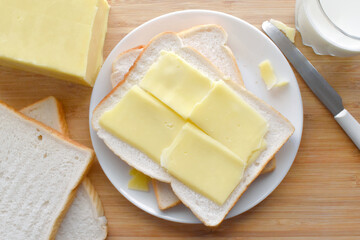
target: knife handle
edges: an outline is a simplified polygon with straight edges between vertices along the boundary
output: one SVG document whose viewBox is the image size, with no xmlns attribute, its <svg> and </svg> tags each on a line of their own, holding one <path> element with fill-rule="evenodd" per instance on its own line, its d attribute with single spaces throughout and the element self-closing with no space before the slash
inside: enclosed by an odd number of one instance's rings
<svg viewBox="0 0 360 240">
<path fill-rule="evenodd" d="M 346 133 L 351 139 L 360 151 L 360 125 L 358 121 L 345 109 L 342 110 L 342 111 L 335 116 L 335 119 L 338 123 L 343 129 Z"/>
</svg>

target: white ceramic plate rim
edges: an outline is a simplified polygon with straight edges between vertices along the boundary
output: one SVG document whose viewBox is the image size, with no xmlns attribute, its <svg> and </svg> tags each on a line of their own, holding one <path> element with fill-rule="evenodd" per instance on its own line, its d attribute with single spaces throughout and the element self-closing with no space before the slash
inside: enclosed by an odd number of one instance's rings
<svg viewBox="0 0 360 240">
<path fill-rule="evenodd" d="M 118 174 L 114 174 L 109 163 L 109 158 L 113 157 L 117 158 L 98 137 L 91 125 L 91 119 L 93 110 L 100 101 L 111 89 L 109 77 L 111 70 L 112 63 L 118 54 L 128 49 L 142 44 L 146 44 L 153 36 L 163 31 L 179 31 L 195 25 L 210 23 L 232 22 L 235 27 L 243 27 L 261 39 L 267 47 L 265 50 L 270 50 L 269 59 L 276 58 L 274 69 L 280 69 L 278 75 L 285 75 L 290 83 L 289 86 L 290 90 L 286 90 L 282 89 L 283 95 L 294 97 L 295 101 L 293 107 L 297 111 L 289 114 L 285 110 L 277 109 L 292 122 L 296 129 L 293 135 L 280 151 L 277 153 L 277 167 L 274 172 L 258 177 L 230 212 L 226 218 L 236 216 L 254 207 L 272 193 L 281 182 L 288 172 L 296 156 L 301 140 L 303 125 L 303 107 L 299 88 L 294 74 L 286 59 L 272 41 L 256 28 L 248 23 L 231 15 L 219 12 L 206 10 L 185 10 L 166 14 L 151 20 L 143 24 L 132 31 L 121 40 L 110 53 L 98 75 L 91 97 L 89 113 L 90 135 L 98 160 L 104 172 L 110 181 L 120 193 L 136 206 L 157 217 L 176 222 L 189 223 L 200 223 L 185 207 L 177 207 L 164 211 L 156 209 L 141 201 L 141 198 L 150 196 L 127 189 L 127 184 L 128 178 L 119 178 Z M 275 98 L 258 82 L 248 82 L 247 79 L 254 78 L 253 74 L 247 74 L 249 67 L 238 61 L 239 66 L 247 88 L 264 100 L 276 107 L 281 99 Z M 186 16 L 188 27 L 182 23 L 180 28 L 173 19 L 184 19 Z M 236 58 L 238 54 L 234 49 L 238 45 L 228 42 L 234 53 Z M 265 189 L 260 189 L 266 184 L 267 179 L 271 180 L 270 186 Z M 230 41 L 232 35 L 238 33 L 228 32 Z M 286 156 L 286 160 L 281 162 L 283 156 Z M 155 25 L 154 29 L 148 30 Z M 250 199 L 254 199 L 251 201 L 246 201 Z M 157 26 L 161 23 L 161 27 Z M 275 104 L 271 104 L 274 100 Z M 151 196 L 155 199 L 155 195 Z"/>
</svg>

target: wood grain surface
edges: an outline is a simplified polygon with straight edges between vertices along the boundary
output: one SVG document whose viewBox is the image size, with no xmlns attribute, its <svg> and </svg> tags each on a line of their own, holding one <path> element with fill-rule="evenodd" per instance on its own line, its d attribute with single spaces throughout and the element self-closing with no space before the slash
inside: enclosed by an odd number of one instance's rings
<svg viewBox="0 0 360 240">
<path fill-rule="evenodd" d="M 301 145 L 293 166 L 284 180 L 274 192 L 260 204 L 244 214 L 225 221 L 215 230 L 211 230 L 201 225 L 185 225 L 166 221 L 147 214 L 133 205 L 120 194 L 108 180 L 97 161 L 93 166 L 89 175 L 101 198 L 108 221 L 108 239 L 181 239 L 210 238 L 226 239 L 230 238 L 245 239 L 360 239 L 360 153 L 327 111 L 304 83 L 300 76 L 296 73 L 303 100 L 304 110 L 304 128 Z M 109 0 L 111 8 L 104 52 L 105 58 L 114 46 L 130 31 L 146 21 L 163 14 L 174 11 L 188 9 L 207 9 L 225 12 L 245 20 L 259 28 L 263 21 L 271 18 L 278 19 L 294 27 L 294 13 L 295 1 L 290 0 L 274 1 L 263 0 L 233 1 L 196 1 L 160 0 L 154 1 L 128 0 Z M 91 147 L 88 122 L 89 103 L 92 89 L 43 76 L 6 68 L 0 66 L 0 100 L 18 108 L 23 107 L 49 95 L 53 95 L 63 103 L 72 139 Z M 295 43 L 305 55 L 343 98 L 344 104 L 357 120 L 360 121 L 360 57 L 342 58 L 315 55 L 311 49 L 302 45 L 301 38 L 298 33 Z"/>
</svg>

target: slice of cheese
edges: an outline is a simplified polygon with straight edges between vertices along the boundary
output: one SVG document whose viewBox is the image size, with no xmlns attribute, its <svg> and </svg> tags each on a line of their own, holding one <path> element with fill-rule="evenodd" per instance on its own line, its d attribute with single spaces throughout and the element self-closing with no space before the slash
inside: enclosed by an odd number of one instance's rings
<svg viewBox="0 0 360 240">
<path fill-rule="evenodd" d="M 144 89 L 148 91 L 171 108 L 185 119 L 187 119 L 191 111 L 196 103 L 202 100 L 202 99 L 211 89 L 213 82 L 191 66 L 178 56 L 172 52 L 161 51 L 161 55 L 158 59 L 150 68 L 140 83 L 140 86 Z"/>
<path fill-rule="evenodd" d="M 107 25 L 109 6 L 106 0 L 33 0 L 29 1 L 19 0 L 0 0 L 0 65 L 7 66 L 51 76 L 86 85 L 93 85 L 103 60 L 102 53 Z"/>
<path fill-rule="evenodd" d="M 149 191 L 149 185 L 150 177 L 149 177 L 141 172 L 137 171 L 136 169 L 132 168 L 129 173 L 132 177 L 128 183 L 128 188 L 133 190 L 144 191 Z"/>
<path fill-rule="evenodd" d="M 269 90 L 274 87 L 277 83 L 277 79 L 274 73 L 273 67 L 272 66 L 269 60 L 265 60 L 259 64 L 260 73 L 263 80 L 266 85 L 268 91 Z"/>
<path fill-rule="evenodd" d="M 287 25 L 280 21 L 272 19 L 270 19 L 270 23 L 271 23 L 285 34 L 290 41 L 294 43 L 295 41 L 295 36 L 296 32 L 295 28 L 288 27 Z"/>
<path fill-rule="evenodd" d="M 168 171 L 171 174 L 193 190 L 207 197 L 220 205 L 224 203 L 234 189 L 239 183 L 242 178 L 245 164 L 240 158 L 220 143 L 210 137 L 190 123 L 187 123 L 169 147 L 165 149 L 161 158 L 161 163 Z"/>
<path fill-rule="evenodd" d="M 115 106 L 100 117 L 99 123 L 104 129 L 120 139 L 135 147 L 147 155 L 153 160 L 160 163 L 160 157 L 163 149 L 169 146 L 180 130 L 185 123 L 185 121 L 178 115 L 158 100 L 151 95 L 135 85 L 131 88 Z"/>
<path fill-rule="evenodd" d="M 247 161 L 250 157 L 253 151 L 257 150 L 261 146 L 261 142 L 268 129 L 268 125 L 265 119 L 222 81 L 218 81 L 208 95 L 198 104 L 194 108 L 190 116 L 190 120 L 210 136 L 226 146 L 243 160 Z"/>
</svg>

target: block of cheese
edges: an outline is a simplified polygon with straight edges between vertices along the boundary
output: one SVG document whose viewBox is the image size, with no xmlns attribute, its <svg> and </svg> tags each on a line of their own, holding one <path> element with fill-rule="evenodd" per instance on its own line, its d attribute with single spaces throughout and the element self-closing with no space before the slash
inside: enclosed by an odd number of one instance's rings
<svg viewBox="0 0 360 240">
<path fill-rule="evenodd" d="M 195 106 L 190 116 L 191 121 L 213 138 L 226 146 L 243 160 L 247 161 L 255 151 L 257 151 L 261 146 L 261 142 L 268 129 L 268 125 L 266 120 L 237 94 L 221 80 L 215 83 L 214 87 L 209 94 L 203 100 Z"/>
<path fill-rule="evenodd" d="M 243 175 L 245 163 L 231 151 L 223 145 L 210 137 L 192 124 L 188 122 L 182 129 L 171 145 L 165 149 L 161 158 L 161 163 L 168 171 L 171 174 L 193 190 L 207 197 L 220 205 L 224 203 L 228 197 L 239 183 Z"/>
<path fill-rule="evenodd" d="M 92 86 L 103 61 L 102 51 L 106 32 L 109 6 L 106 0 L 34 0 L 30 1 L 18 0 L 0 0 L 0 65 L 7 66 L 50 76 L 86 85 Z"/>
<path fill-rule="evenodd" d="M 103 114 L 100 119 L 100 125 L 113 135 L 125 141 L 138 149 L 147 155 L 153 160 L 159 163 L 162 150 L 170 145 L 177 134 L 185 123 L 185 121 L 178 115 L 158 100 L 137 86 L 135 84 L 113 108 Z"/>
<path fill-rule="evenodd" d="M 211 89 L 213 82 L 174 53 L 162 51 L 161 55 L 155 63 L 149 69 L 140 83 L 140 86 L 151 93 L 167 105 L 184 118 L 187 119 L 194 105 L 201 100 Z"/>
</svg>

